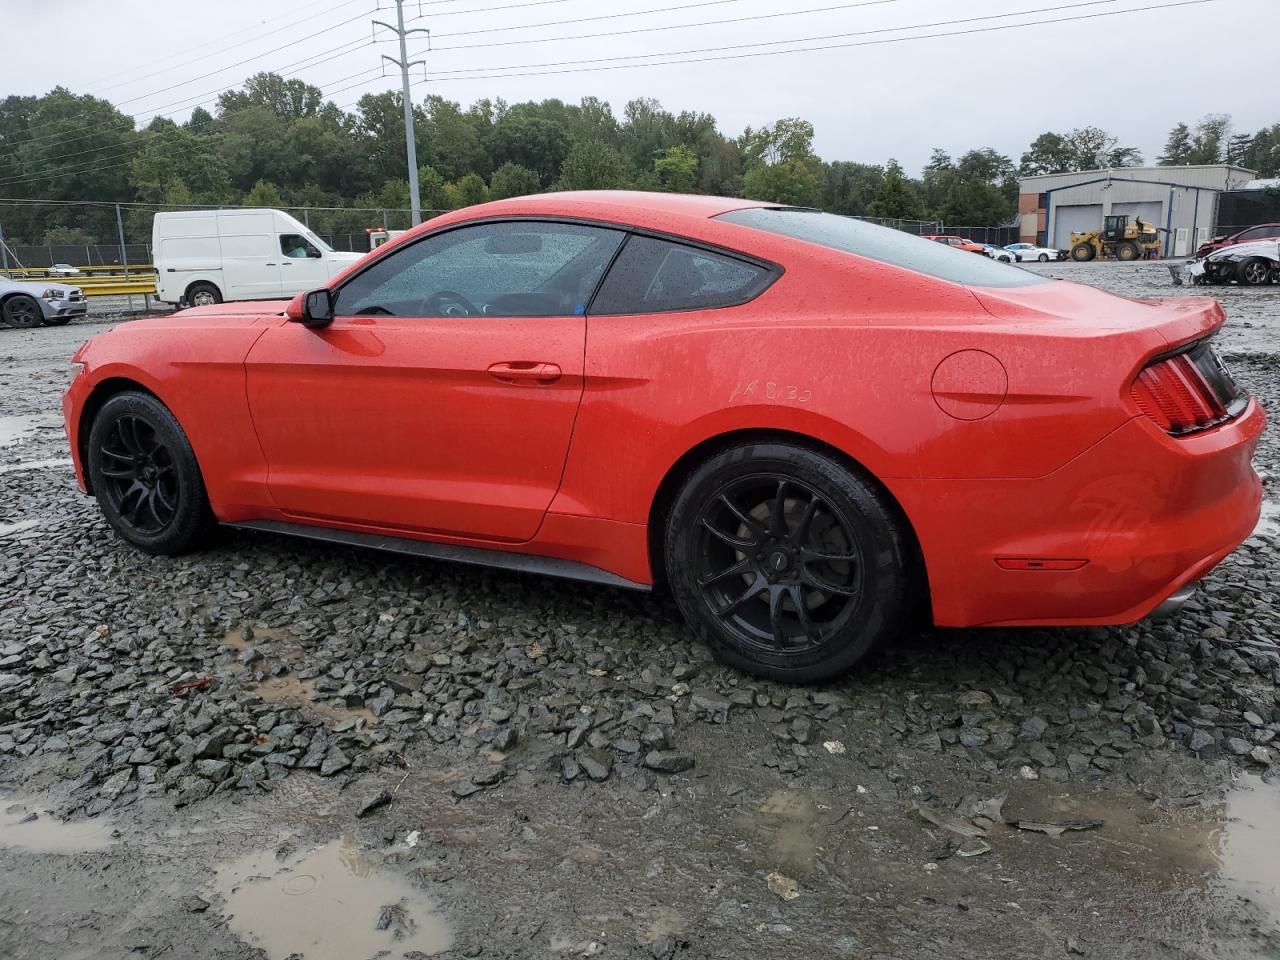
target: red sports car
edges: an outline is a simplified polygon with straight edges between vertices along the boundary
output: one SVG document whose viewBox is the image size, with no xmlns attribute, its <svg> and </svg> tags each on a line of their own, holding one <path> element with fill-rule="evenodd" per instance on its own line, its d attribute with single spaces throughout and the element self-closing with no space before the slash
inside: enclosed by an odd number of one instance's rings
<svg viewBox="0 0 1280 960">
<path fill-rule="evenodd" d="M 1265 412 L 1232 379 L 1210 346 L 1224 313 L 1212 299 L 1133 300 L 1050 279 L 907 234 L 816 211 L 725 198 L 602 192 L 513 198 L 443 215 L 376 250 L 327 285 L 288 302 L 222 304 L 125 324 L 86 343 L 63 405 L 78 478 L 122 538 L 152 553 L 193 549 L 214 522 L 647 589 L 665 582 L 693 628 L 729 663 L 774 679 L 808 681 L 843 673 L 915 611 L 944 626 L 1127 623 L 1171 605 L 1250 533 L 1259 514 L 1261 485 L 1250 464 Z"/>
</svg>

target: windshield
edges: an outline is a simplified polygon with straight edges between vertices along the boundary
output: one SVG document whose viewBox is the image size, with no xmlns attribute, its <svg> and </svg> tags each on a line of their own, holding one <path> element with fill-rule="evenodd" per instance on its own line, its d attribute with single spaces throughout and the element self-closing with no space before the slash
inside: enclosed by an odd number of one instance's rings
<svg viewBox="0 0 1280 960">
<path fill-rule="evenodd" d="M 1014 287 L 1045 283 L 1046 279 L 1013 266 L 977 254 L 895 230 L 851 218 L 808 209 L 758 207 L 738 210 L 720 215 L 718 219 L 808 242 L 875 260 L 958 284 L 986 287 Z"/>
</svg>

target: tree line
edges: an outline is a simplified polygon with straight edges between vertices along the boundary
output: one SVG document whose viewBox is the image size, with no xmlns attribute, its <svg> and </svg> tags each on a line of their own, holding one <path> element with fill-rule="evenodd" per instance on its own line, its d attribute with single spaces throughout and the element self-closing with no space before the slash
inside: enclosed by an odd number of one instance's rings
<svg viewBox="0 0 1280 960">
<path fill-rule="evenodd" d="M 789 117 L 730 136 L 709 113 L 668 111 L 653 99 L 630 100 L 618 117 L 608 103 L 589 96 L 574 105 L 556 99 L 519 103 L 482 99 L 467 107 L 434 94 L 413 105 L 422 203 L 427 210 L 447 210 L 489 200 L 555 189 L 634 189 L 730 195 L 826 209 L 837 213 L 984 227 L 1010 222 L 1016 215 L 1018 176 L 1142 164 L 1140 152 L 1096 126 L 1040 134 L 1017 161 L 986 146 L 956 156 L 937 148 L 919 177 L 910 176 L 893 158 L 882 164 L 823 160 L 814 153 L 812 123 Z M 391 210 L 391 226 L 406 226 L 409 191 L 404 168 L 404 122 L 400 92 L 366 94 L 348 111 L 325 100 L 319 87 L 261 72 L 219 97 L 213 112 L 198 106 L 184 123 L 157 116 L 142 129 L 108 100 L 57 88 L 43 96 L 9 96 L 0 101 L 0 197 L 66 201 L 128 202 L 177 208 L 193 204 L 333 208 L 310 215 L 312 227 L 322 233 L 354 233 L 376 224 L 378 215 L 350 208 Z M 1274 176 L 1280 166 L 1280 123 L 1248 136 L 1231 136 L 1229 116 L 1217 114 L 1173 128 L 1159 163 L 1209 163 L 1228 158 Z M 115 213 L 110 207 L 0 205 L 0 221 L 10 242 L 75 243 L 115 238 Z M 128 212 L 127 233 L 131 242 L 148 239 L 152 206 Z"/>
</svg>

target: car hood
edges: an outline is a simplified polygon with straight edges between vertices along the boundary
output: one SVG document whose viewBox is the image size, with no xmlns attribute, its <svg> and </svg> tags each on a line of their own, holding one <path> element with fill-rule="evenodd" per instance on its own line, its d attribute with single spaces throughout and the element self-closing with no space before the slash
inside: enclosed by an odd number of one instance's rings
<svg viewBox="0 0 1280 960">
<path fill-rule="evenodd" d="M 1280 239 L 1265 239 L 1231 244 L 1209 254 L 1208 259 L 1215 261 L 1230 260 L 1234 261 L 1259 256 L 1274 260 L 1280 259 Z"/>
<path fill-rule="evenodd" d="M 42 295 L 46 290 L 53 289 L 61 290 L 64 294 L 80 290 L 76 286 L 43 280 L 31 281 L 16 281 L 0 278 L 0 293 L 19 291 L 38 297 Z"/>
<path fill-rule="evenodd" d="M 268 300 L 266 301 L 236 301 L 188 308 L 180 310 L 171 315 L 171 318 L 190 319 L 203 319 L 213 317 L 246 316 L 282 316 L 289 300 Z"/>
<path fill-rule="evenodd" d="M 1171 344 L 1183 342 L 1214 330 L 1224 322 L 1225 315 L 1217 301 L 1207 297 L 1179 297 L 1163 299 L 1137 299 L 1111 294 L 1083 284 L 1065 281 L 1050 281 L 1042 284 L 1010 288 L 970 288 L 971 292 L 987 312 L 1004 321 L 1026 321 L 1041 329 L 1044 323 L 1052 323 L 1065 334 L 1096 335 L 1108 333 L 1149 330 Z"/>
</svg>

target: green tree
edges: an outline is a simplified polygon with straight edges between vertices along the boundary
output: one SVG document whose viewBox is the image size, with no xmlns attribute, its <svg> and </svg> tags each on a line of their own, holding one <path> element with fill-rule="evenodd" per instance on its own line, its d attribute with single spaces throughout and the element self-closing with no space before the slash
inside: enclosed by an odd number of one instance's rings
<svg viewBox="0 0 1280 960">
<path fill-rule="evenodd" d="M 743 178 L 743 189 L 746 197 L 753 199 L 796 206 L 817 206 L 821 200 L 821 186 L 810 165 L 802 161 L 793 159 L 767 164 L 758 164 L 749 168 Z"/>
<path fill-rule="evenodd" d="M 1171 130 L 1167 138 L 1164 150 L 1157 160 L 1157 164 L 1167 166 L 1189 164 L 1193 147 L 1189 129 L 1185 123 L 1179 122 Z"/>
<path fill-rule="evenodd" d="M 882 218 L 920 220 L 924 215 L 924 208 L 917 185 L 906 176 L 900 164 L 892 158 L 886 165 L 883 182 L 871 206 L 870 215 Z"/>
<path fill-rule="evenodd" d="M 260 179 L 246 195 L 244 205 L 252 207 L 273 208 L 282 208 L 285 204 L 279 190 L 273 183 Z"/>
<path fill-rule="evenodd" d="M 1253 135 L 1241 161 L 1242 165 L 1248 168 L 1257 170 L 1260 177 L 1268 178 L 1280 175 L 1280 123 L 1259 130 Z"/>
<path fill-rule="evenodd" d="M 419 189 L 421 204 L 424 210 L 443 211 L 453 209 L 453 198 L 450 193 L 447 184 L 442 175 L 433 168 L 429 167 L 419 167 Z M 408 207 L 408 187 L 405 183 L 405 201 L 404 206 Z"/>
<path fill-rule="evenodd" d="M 139 200 L 151 203 L 164 202 L 169 193 L 188 197 L 187 202 L 214 204 L 228 202 L 231 196 L 231 180 L 224 161 L 217 151 L 216 139 L 211 135 L 192 132 L 169 121 L 152 123 L 144 144 L 134 156 L 129 174 Z M 179 184 L 186 194 L 178 190 Z"/>
<path fill-rule="evenodd" d="M 797 118 L 785 118 L 757 130 L 747 127 L 739 141 L 748 167 L 758 163 L 773 164 L 789 161 L 807 162 L 815 157 L 812 148 L 814 129 L 810 122 Z"/>
<path fill-rule="evenodd" d="M 489 189 L 490 197 L 495 200 L 538 193 L 541 188 L 540 180 L 536 172 L 518 164 L 508 162 L 496 170 L 491 179 Z"/>
<path fill-rule="evenodd" d="M 488 188 L 482 178 L 477 173 L 470 173 L 449 184 L 446 189 L 450 208 L 456 209 L 487 202 L 490 198 Z"/>
<path fill-rule="evenodd" d="M 1226 144 L 1230 134 L 1231 118 L 1229 114 L 1209 114 L 1197 120 L 1191 139 L 1191 149 L 1186 162 L 1192 164 L 1215 164 L 1223 161 Z"/>
<path fill-rule="evenodd" d="M 698 157 L 690 148 L 680 143 L 661 151 L 653 163 L 654 173 L 663 189 L 674 192 L 693 192 L 697 185 Z"/>
<path fill-rule="evenodd" d="M 822 204 L 825 210 L 835 213 L 853 216 L 866 216 L 884 181 L 884 170 L 881 166 L 843 161 L 837 161 L 826 165 Z"/>
<path fill-rule="evenodd" d="M 625 162 L 617 150 L 599 140 L 585 140 L 573 145 L 564 161 L 556 188 L 562 190 L 584 190 L 621 189 L 629 184 Z"/>
</svg>

